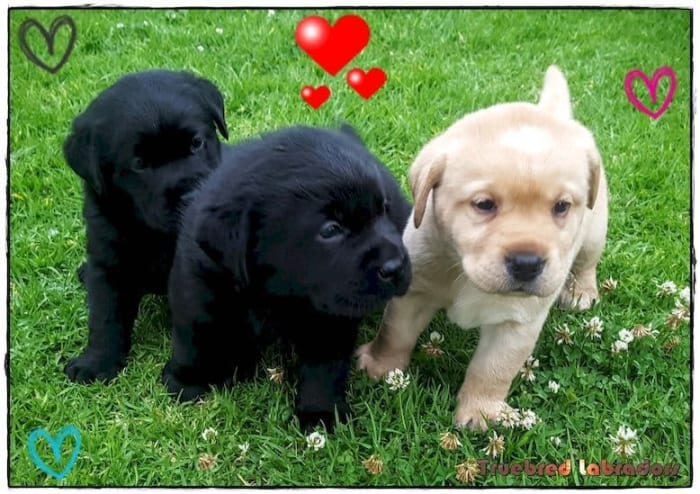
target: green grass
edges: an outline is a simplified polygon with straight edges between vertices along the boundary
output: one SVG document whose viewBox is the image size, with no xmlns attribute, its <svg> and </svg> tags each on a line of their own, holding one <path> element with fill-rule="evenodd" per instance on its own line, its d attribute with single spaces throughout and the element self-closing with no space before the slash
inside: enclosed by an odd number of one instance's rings
<svg viewBox="0 0 700 494">
<path fill-rule="evenodd" d="M 463 446 L 450 452 L 439 447 L 440 434 L 451 429 L 455 397 L 476 342 L 475 332 L 463 332 L 440 315 L 429 328 L 444 333 L 446 355 L 434 358 L 417 351 L 410 365 L 411 385 L 398 393 L 355 372 L 348 395 L 355 417 L 329 437 L 324 449 L 310 450 L 292 415 L 293 383 L 275 384 L 266 378 L 265 369 L 285 362 L 274 350 L 268 353 L 255 381 L 212 395 L 202 404 L 176 405 L 158 381 L 169 351 L 167 309 L 163 301 L 152 297 L 143 302 L 128 367 L 112 384 L 84 386 L 69 383 L 61 370 L 66 359 L 80 352 L 87 337 L 85 294 L 74 274 L 85 254 L 80 182 L 62 159 L 61 146 L 72 120 L 96 94 L 127 72 L 156 67 L 191 70 L 214 81 L 225 94 L 226 116 L 233 140 L 294 123 L 328 126 L 344 120 L 358 127 L 369 147 L 391 168 L 408 194 L 406 170 L 422 145 L 465 113 L 501 101 L 536 101 L 546 66 L 557 63 L 568 76 L 576 115 L 596 136 L 610 181 L 610 235 L 598 278 L 615 278 L 619 285 L 588 313 L 551 312 L 534 355 L 541 362 L 534 382 L 515 379 L 509 400 L 514 407 L 534 409 L 542 421 L 530 430 L 496 428 L 507 444 L 499 461 L 542 463 L 620 461 L 609 438 L 623 424 L 638 432 L 638 448 L 631 460 L 679 464 L 678 477 L 596 477 L 580 475 L 577 467 L 569 476 L 478 476 L 474 485 L 591 486 L 689 485 L 690 481 L 690 343 L 688 322 L 673 331 L 664 324 L 675 300 L 656 296 L 657 284 L 669 279 L 684 287 L 690 280 L 690 100 L 689 13 L 684 11 L 538 10 L 359 10 L 372 29 L 372 41 L 362 54 L 335 78 L 323 72 L 294 44 L 294 27 L 305 15 L 318 14 L 334 20 L 347 11 L 278 10 L 270 17 L 266 9 L 256 11 L 90 10 L 61 11 L 74 17 L 79 32 L 73 54 L 55 76 L 32 65 L 18 47 L 17 34 L 21 21 L 33 16 L 48 26 L 58 11 L 12 10 L 10 17 L 10 395 L 9 444 L 10 484 L 25 486 L 101 485 L 338 486 L 456 486 L 455 466 L 470 457 L 483 459 L 489 433 L 456 431 Z M 82 431 L 82 447 L 75 467 L 62 482 L 45 475 L 29 459 L 26 440 L 32 429 L 43 428 L 53 434 L 68 423 Z M 668 112 L 656 121 L 632 108 L 623 92 L 623 77 L 637 66 L 649 74 L 662 65 L 670 65 L 678 76 L 678 88 Z M 385 68 L 387 85 L 367 102 L 346 86 L 343 76 L 352 66 Z M 627 353 L 612 356 L 610 348 L 620 329 L 651 323 L 659 337 L 634 341 Z M 300 87 L 325 83 L 334 95 L 316 112 L 300 100 Z M 582 324 L 595 315 L 606 324 L 601 342 L 585 338 Z M 564 323 L 575 331 L 573 345 L 556 345 L 553 331 Z M 371 476 L 360 462 L 374 453 L 383 458 L 384 471 Z M 199 468 L 197 458 L 206 453 L 217 456 L 212 468 Z M 362 342 L 372 337 L 378 322 L 375 318 L 362 329 Z M 213 443 L 200 435 L 209 427 L 219 432 Z M 549 379 L 562 385 L 558 395 L 547 390 Z M 679 344 L 667 352 L 663 345 L 677 335 Z M 47 443 L 37 445 L 44 458 L 51 457 Z M 241 459 L 238 445 L 247 442 L 251 447 Z M 562 440 L 557 448 L 549 439 L 554 435 Z"/>
</svg>

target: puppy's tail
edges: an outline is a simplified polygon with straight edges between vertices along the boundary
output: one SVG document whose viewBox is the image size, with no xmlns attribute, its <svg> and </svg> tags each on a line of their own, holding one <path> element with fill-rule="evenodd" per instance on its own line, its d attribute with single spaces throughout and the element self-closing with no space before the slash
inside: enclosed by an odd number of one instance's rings
<svg viewBox="0 0 700 494">
<path fill-rule="evenodd" d="M 545 75 L 543 88 L 539 100 L 538 106 L 549 113 L 560 119 L 572 119 L 572 111 L 569 91 L 567 81 L 560 69 L 556 66 L 552 64 L 547 70 Z"/>
</svg>

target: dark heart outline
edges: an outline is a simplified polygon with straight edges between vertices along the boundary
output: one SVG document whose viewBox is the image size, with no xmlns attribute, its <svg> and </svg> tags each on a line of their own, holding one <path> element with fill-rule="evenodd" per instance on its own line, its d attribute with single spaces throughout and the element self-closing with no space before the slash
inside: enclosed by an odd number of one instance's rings
<svg viewBox="0 0 700 494">
<path fill-rule="evenodd" d="M 21 49 L 27 58 L 39 67 L 53 74 L 60 70 L 65 63 L 72 52 L 77 36 L 77 29 L 74 21 L 71 17 L 64 15 L 53 20 L 48 31 L 36 19 L 30 18 L 24 21 L 19 28 L 19 40 Z M 50 55 L 54 55 L 54 40 L 57 31 L 62 25 L 66 25 L 70 28 L 71 36 L 67 47 L 62 57 L 55 66 L 51 67 L 41 60 L 37 56 L 28 45 L 26 39 L 27 32 L 33 27 L 37 28 L 44 38 L 49 50 Z"/>
</svg>

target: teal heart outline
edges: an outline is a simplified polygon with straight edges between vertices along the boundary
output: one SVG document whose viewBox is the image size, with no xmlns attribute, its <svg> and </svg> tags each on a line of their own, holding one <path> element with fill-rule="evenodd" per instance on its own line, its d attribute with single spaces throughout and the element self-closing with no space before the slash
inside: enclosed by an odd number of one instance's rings
<svg viewBox="0 0 700 494">
<path fill-rule="evenodd" d="M 47 474 L 59 480 L 61 480 L 66 477 L 76 463 L 81 446 L 81 436 L 79 431 L 74 425 L 66 425 L 60 429 L 55 439 L 43 428 L 33 430 L 28 437 L 28 445 L 29 455 L 31 459 L 37 467 Z M 41 437 L 45 438 L 51 447 L 53 452 L 55 463 L 61 464 L 61 445 L 67 436 L 72 436 L 76 442 L 73 451 L 64 468 L 61 472 L 56 472 L 45 463 L 36 450 L 36 442 Z"/>
</svg>

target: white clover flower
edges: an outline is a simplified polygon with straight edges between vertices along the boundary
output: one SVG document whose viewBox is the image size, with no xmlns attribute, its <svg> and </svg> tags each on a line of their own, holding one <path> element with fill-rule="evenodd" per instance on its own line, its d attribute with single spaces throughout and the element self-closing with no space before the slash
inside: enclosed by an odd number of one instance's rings
<svg viewBox="0 0 700 494">
<path fill-rule="evenodd" d="M 570 330 L 567 324 L 563 324 L 565 325 L 559 327 L 555 329 L 555 340 L 558 345 L 564 344 L 569 345 L 573 345 L 572 335 L 573 337 L 574 332 Z"/>
<path fill-rule="evenodd" d="M 673 281 L 665 281 L 664 283 L 657 285 L 658 290 L 657 292 L 657 296 L 664 296 L 676 294 L 677 288 Z"/>
<path fill-rule="evenodd" d="M 120 22 L 116 24 L 116 28 L 118 29 L 122 29 L 126 26 L 122 23 Z"/>
<path fill-rule="evenodd" d="M 390 386 L 390 390 L 394 391 L 406 388 L 410 383 L 410 377 L 407 372 L 405 375 L 402 370 L 398 369 L 394 369 L 389 372 L 385 378 L 385 380 Z"/>
<path fill-rule="evenodd" d="M 559 437 L 555 436 L 551 436 L 550 439 L 550 440 L 555 447 L 559 447 L 560 446 L 562 441 L 561 440 Z"/>
<path fill-rule="evenodd" d="M 560 388 L 560 385 L 555 381 L 550 380 L 548 384 L 548 388 L 554 393 L 557 394 Z"/>
<path fill-rule="evenodd" d="M 623 342 L 628 344 L 632 342 L 634 339 L 634 335 L 632 331 L 625 329 L 621 329 L 618 334 L 619 340 Z"/>
<path fill-rule="evenodd" d="M 429 336 L 430 342 L 434 345 L 439 345 L 444 342 L 444 337 L 440 332 L 434 331 L 432 332 L 431 332 Z"/>
<path fill-rule="evenodd" d="M 521 427 L 529 431 L 533 426 L 541 421 L 537 416 L 534 411 L 529 409 L 524 411 L 523 411 L 521 415 L 520 426 Z"/>
<path fill-rule="evenodd" d="M 307 447 L 309 448 L 313 448 L 315 451 L 321 449 L 325 446 L 326 441 L 326 437 L 322 434 L 318 432 L 312 432 L 306 437 Z"/>
<path fill-rule="evenodd" d="M 509 405 L 505 404 L 499 411 L 496 417 L 497 422 L 501 424 L 504 427 L 509 428 L 513 428 L 519 425 L 521 420 L 521 415 L 519 409 L 510 407 Z"/>
<path fill-rule="evenodd" d="M 216 33 L 220 35 L 223 34 L 224 31 L 223 28 L 219 27 L 218 26 L 215 30 Z"/>
<path fill-rule="evenodd" d="M 440 440 L 440 444 L 442 448 L 448 450 L 452 450 L 456 449 L 462 445 L 457 436 L 457 435 L 451 432 L 446 432 L 441 435 Z"/>
<path fill-rule="evenodd" d="M 531 382 L 536 380 L 536 377 L 534 373 L 535 369 L 539 368 L 539 360 L 534 358 L 533 356 L 529 356 L 520 371 L 522 378 L 527 381 Z"/>
<path fill-rule="evenodd" d="M 372 454 L 370 457 L 362 461 L 362 465 L 363 465 L 369 474 L 373 475 L 378 475 L 382 473 L 384 464 L 382 458 L 377 454 Z"/>
<path fill-rule="evenodd" d="M 633 334 L 635 339 L 639 339 L 641 338 L 650 336 L 655 339 L 659 332 L 658 330 L 652 330 L 650 326 L 640 325 L 635 326 L 631 330 Z"/>
<path fill-rule="evenodd" d="M 684 305 L 688 306 L 690 303 L 690 288 L 686 286 L 676 294 L 680 297 L 680 300 Z M 678 301 L 677 304 L 678 306 Z"/>
<path fill-rule="evenodd" d="M 274 382 L 278 384 L 282 383 L 284 380 L 284 370 L 276 368 L 266 368 L 269 380 Z"/>
<path fill-rule="evenodd" d="M 149 26 L 149 22 L 148 20 L 144 20 L 143 23 L 144 26 Z"/>
<path fill-rule="evenodd" d="M 53 237 L 57 235 L 59 232 L 59 230 L 55 228 L 50 228 L 48 231 L 48 235 L 49 237 Z"/>
<path fill-rule="evenodd" d="M 209 453 L 204 453 L 199 456 L 198 461 L 198 465 L 201 470 L 206 470 L 210 469 L 214 467 L 218 459 L 218 455 L 212 455 Z"/>
<path fill-rule="evenodd" d="M 203 45 L 199 45 L 196 48 L 199 52 L 203 52 L 205 49 Z"/>
<path fill-rule="evenodd" d="M 671 316 L 676 319 L 683 322 L 688 322 L 689 320 L 689 313 L 687 309 L 685 308 L 676 308 L 671 311 Z"/>
<path fill-rule="evenodd" d="M 678 317 L 684 320 L 689 320 L 689 307 L 680 300 L 675 300 L 675 307 L 672 311 L 672 314 L 677 314 Z"/>
<path fill-rule="evenodd" d="M 267 16 L 270 17 L 274 16 L 276 14 L 275 10 L 271 9 L 268 9 Z"/>
<path fill-rule="evenodd" d="M 243 461 L 246 457 L 247 454 L 250 447 L 250 443 L 246 441 L 246 442 L 239 444 L 238 445 L 238 449 L 240 450 L 240 454 L 234 459 L 234 463 L 239 463 Z"/>
<path fill-rule="evenodd" d="M 596 338 L 599 339 L 601 338 L 601 334 L 603 327 L 603 323 L 601 319 L 597 316 L 585 322 L 585 328 L 586 334 L 589 338 L 594 339 Z"/>
<path fill-rule="evenodd" d="M 489 440 L 489 442 L 486 447 L 481 450 L 494 458 L 502 454 L 505 448 L 505 441 L 503 436 L 498 435 L 496 431 L 493 431 L 493 436 Z"/>
<path fill-rule="evenodd" d="M 469 483 L 474 481 L 478 477 L 480 472 L 480 468 L 479 464 L 475 458 L 468 458 L 466 461 L 460 464 L 456 465 L 456 479 L 463 483 Z"/>
<path fill-rule="evenodd" d="M 637 434 L 635 430 L 625 426 L 621 426 L 618 430 L 616 437 L 622 440 L 629 441 L 633 440 L 637 438 Z"/>
<path fill-rule="evenodd" d="M 202 432 L 201 436 L 205 441 L 209 441 L 213 442 L 215 441 L 217 436 L 218 436 L 218 432 L 215 429 L 211 428 L 207 428 Z"/>
<path fill-rule="evenodd" d="M 620 340 L 616 340 L 612 345 L 612 350 L 611 348 L 612 353 L 618 353 L 629 350 L 628 349 L 628 343 Z"/>
<path fill-rule="evenodd" d="M 436 331 L 430 332 L 429 339 L 430 341 L 421 345 L 424 350 L 428 355 L 435 356 L 439 356 L 445 353 L 443 349 L 439 347 L 444 341 L 444 336 L 440 333 Z"/>
<path fill-rule="evenodd" d="M 671 352 L 673 349 L 679 345 L 681 341 L 679 337 L 677 336 L 671 336 L 673 337 L 669 338 L 663 346 L 664 351 L 667 353 Z"/>
<path fill-rule="evenodd" d="M 618 455 L 624 457 L 630 457 L 635 453 L 637 434 L 635 430 L 625 426 L 621 426 L 618 430 L 616 436 L 610 435 L 609 437 L 613 444 L 613 451 Z"/>
<path fill-rule="evenodd" d="M 671 312 L 669 316 L 666 321 L 666 325 L 672 330 L 676 330 L 683 322 L 686 322 L 690 320 L 689 308 L 683 305 L 680 300 L 676 300 L 676 306 Z"/>
<path fill-rule="evenodd" d="M 525 380 L 531 382 L 536 380 L 536 377 L 534 373 L 531 369 L 524 368 L 522 369 L 521 370 L 521 377 Z"/>
<path fill-rule="evenodd" d="M 607 292 L 614 291 L 617 287 L 617 280 L 616 280 L 612 278 L 609 278 L 602 282 L 602 289 L 605 291 L 609 291 Z"/>
<path fill-rule="evenodd" d="M 438 346 L 434 345 L 430 342 L 421 345 L 425 352 L 426 353 L 431 356 L 435 356 L 435 357 L 443 355 L 445 353 L 443 349 Z"/>
</svg>

